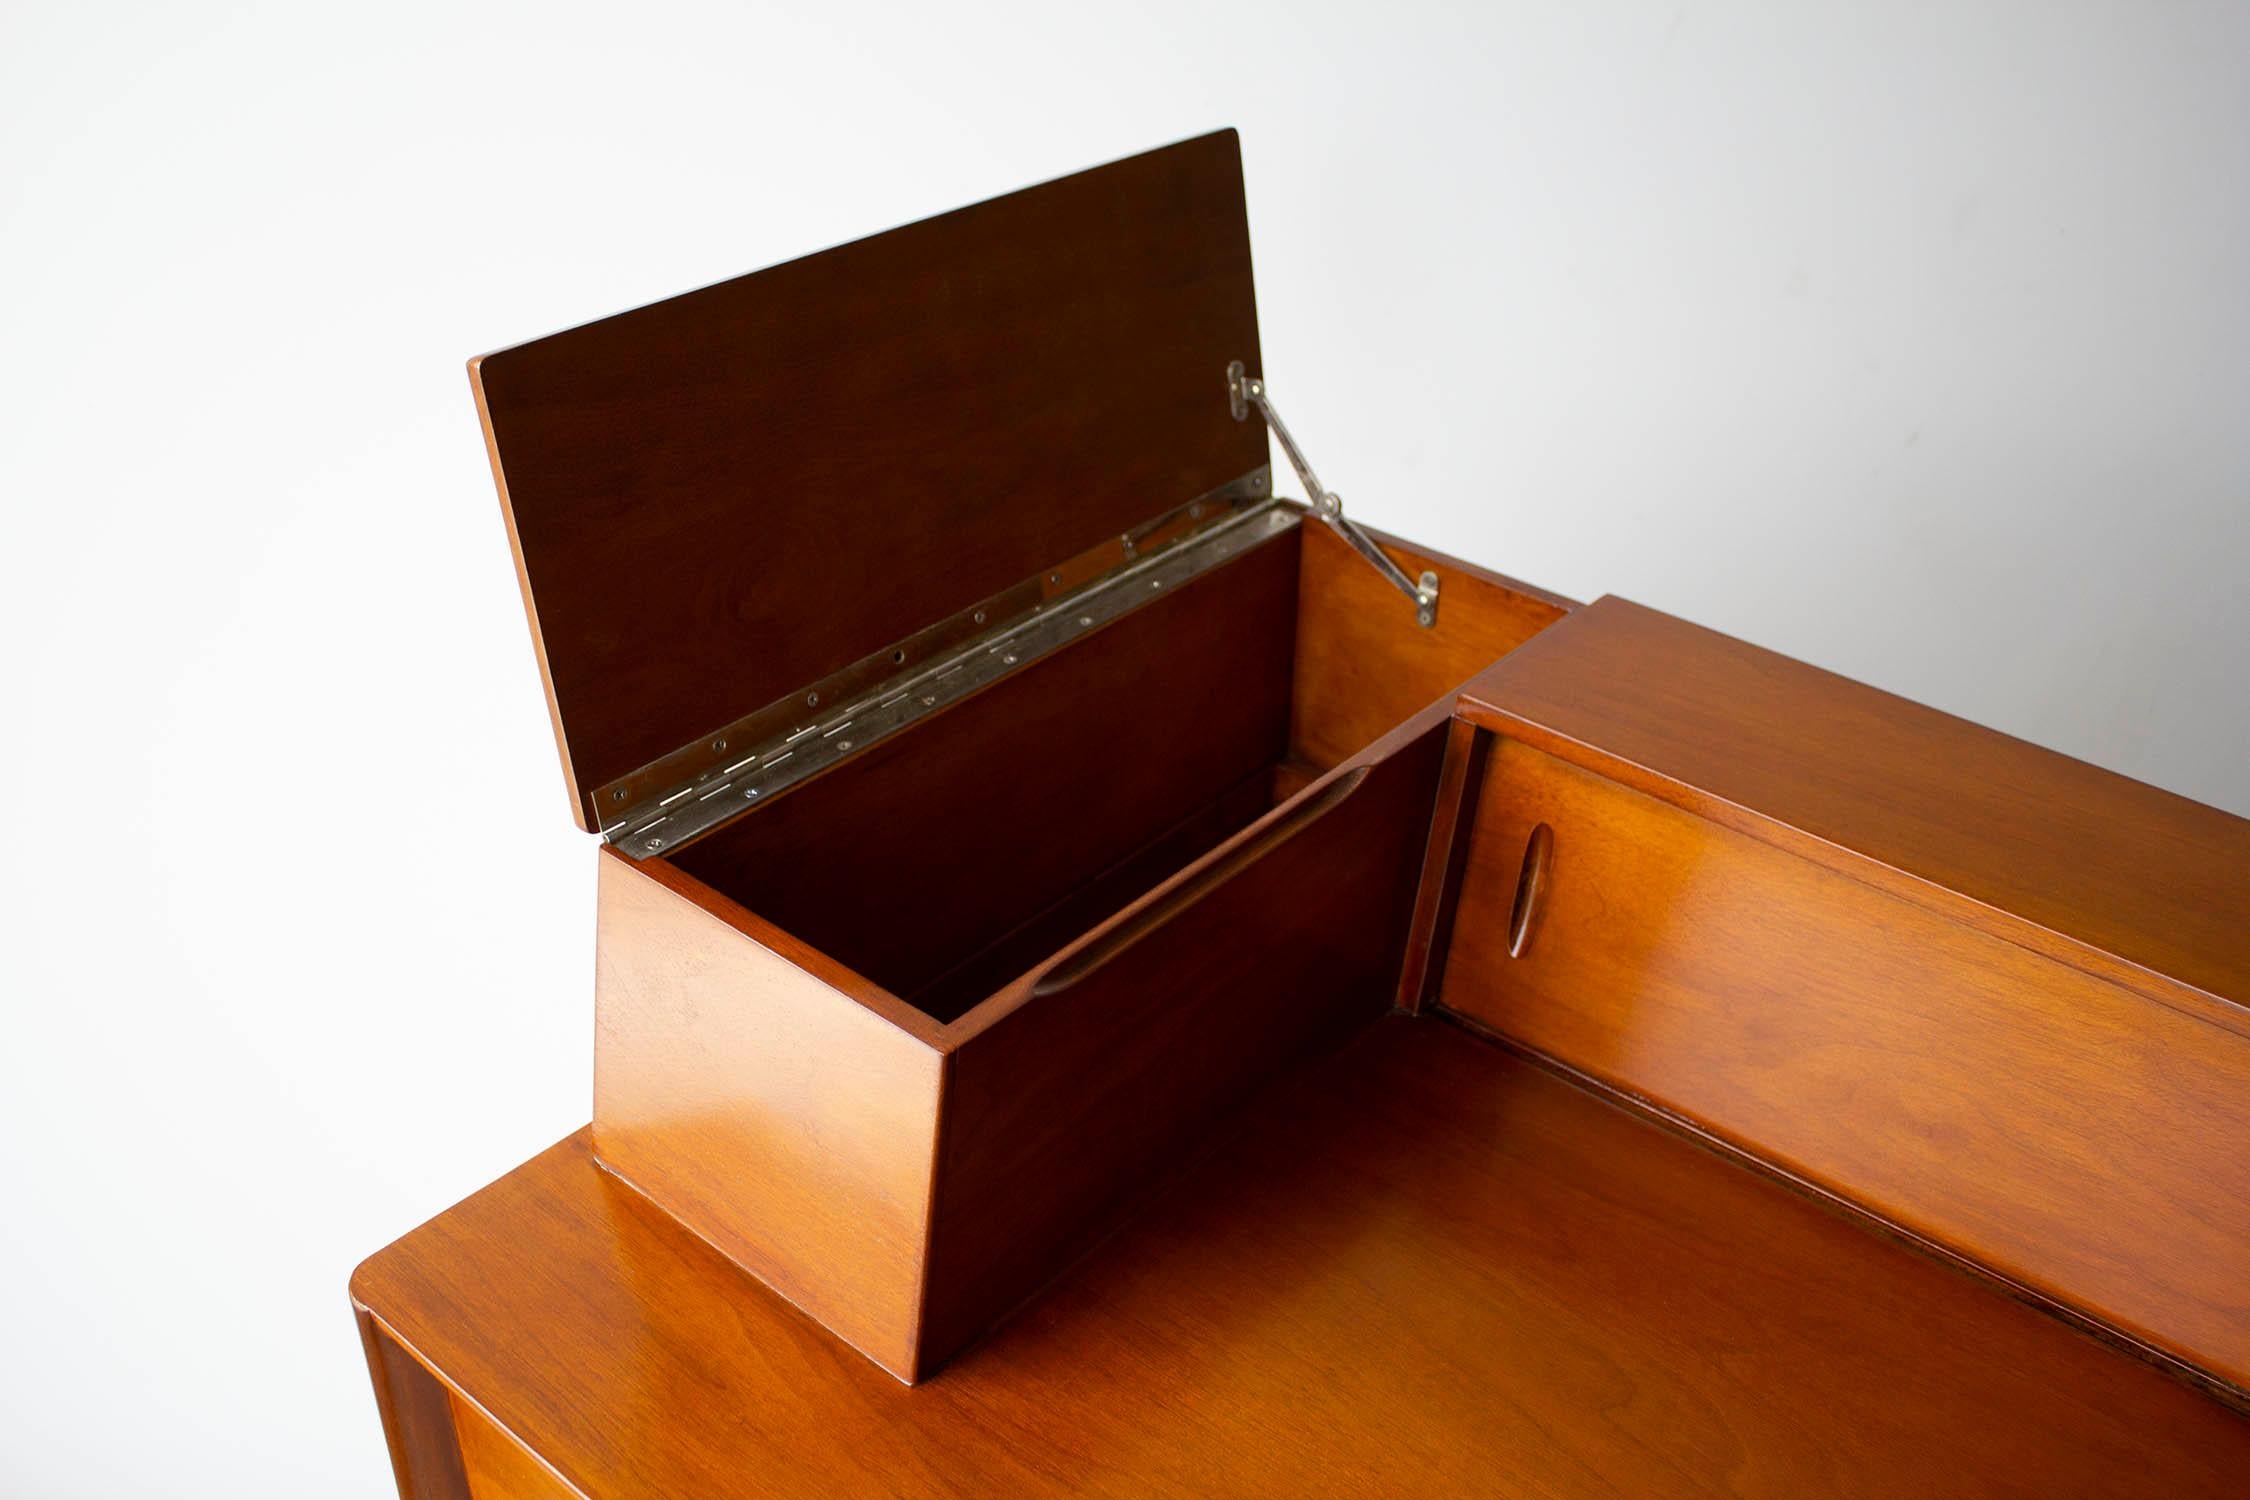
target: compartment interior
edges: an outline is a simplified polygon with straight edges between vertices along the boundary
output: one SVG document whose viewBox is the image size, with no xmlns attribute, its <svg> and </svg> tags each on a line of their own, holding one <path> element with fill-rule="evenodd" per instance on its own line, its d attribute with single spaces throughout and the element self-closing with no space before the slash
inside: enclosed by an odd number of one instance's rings
<svg viewBox="0 0 2250 1500">
<path fill-rule="evenodd" d="M 1439 628 L 1421 630 L 1410 605 L 1327 529 L 1307 522 L 1278 533 L 1225 564 L 676 852 L 674 865 L 941 1021 L 950 1021 L 1451 689 L 1560 612 L 1480 575 L 1444 570 Z"/>
</svg>

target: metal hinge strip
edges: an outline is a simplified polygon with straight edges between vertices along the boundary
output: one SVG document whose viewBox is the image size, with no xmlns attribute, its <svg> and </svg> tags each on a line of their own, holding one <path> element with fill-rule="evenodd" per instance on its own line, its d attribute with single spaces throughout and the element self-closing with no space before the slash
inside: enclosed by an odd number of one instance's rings
<svg viewBox="0 0 2250 1500">
<path fill-rule="evenodd" d="M 793 786 L 1070 643 L 1297 522 L 1298 511 L 1272 501 L 1270 472 L 1263 468 L 957 615 L 596 791 L 598 805 L 623 809 L 603 824 L 603 837 L 636 860 L 666 853 Z"/>
</svg>

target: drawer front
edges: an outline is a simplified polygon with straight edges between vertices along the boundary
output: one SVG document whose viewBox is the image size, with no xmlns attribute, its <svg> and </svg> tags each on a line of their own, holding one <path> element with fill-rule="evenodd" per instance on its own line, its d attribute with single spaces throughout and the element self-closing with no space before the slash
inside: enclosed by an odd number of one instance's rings
<svg viewBox="0 0 2250 1500">
<path fill-rule="evenodd" d="M 2250 1386 L 2250 1038 L 1910 901 L 1501 737 L 1488 744 L 1439 994 L 1441 1005 L 1491 1031 L 1671 1113 L 1742 1150 L 2229 1386 Z"/>
<path fill-rule="evenodd" d="M 1032 1292 L 1107 1228 L 1145 1182 L 1230 1106 L 1289 1063 L 1335 1043 L 1391 1008 L 1430 817 L 1446 722 L 1434 715 L 1399 747 L 1338 771 L 1125 910 L 1045 967 L 1016 1009 L 962 1045 L 949 1060 L 922 1352 L 928 1369 Z"/>
</svg>

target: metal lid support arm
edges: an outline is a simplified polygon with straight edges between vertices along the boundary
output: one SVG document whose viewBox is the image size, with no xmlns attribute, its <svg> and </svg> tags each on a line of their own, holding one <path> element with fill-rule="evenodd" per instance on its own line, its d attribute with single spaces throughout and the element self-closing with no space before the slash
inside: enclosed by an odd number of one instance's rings
<svg viewBox="0 0 2250 1500">
<path fill-rule="evenodd" d="M 1416 605 L 1417 624 L 1426 629 L 1435 625 L 1440 584 L 1435 572 L 1426 571 L 1412 581 L 1366 531 L 1343 514 L 1341 496 L 1323 486 L 1270 399 L 1262 378 L 1247 375 L 1242 361 L 1232 361 L 1226 369 L 1231 412 L 1236 421 L 1246 420 L 1253 407 L 1263 418 L 1304 485 L 1314 513 Z"/>
</svg>

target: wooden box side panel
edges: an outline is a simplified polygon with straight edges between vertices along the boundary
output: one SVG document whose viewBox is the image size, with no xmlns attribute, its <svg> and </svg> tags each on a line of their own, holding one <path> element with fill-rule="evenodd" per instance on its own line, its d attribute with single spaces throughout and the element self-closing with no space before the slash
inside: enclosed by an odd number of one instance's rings
<svg viewBox="0 0 2250 1500">
<path fill-rule="evenodd" d="M 950 1062 L 923 1352 L 926 1373 L 1035 1291 L 1109 1227 L 1138 1188 L 1260 1082 L 1386 1012 L 1395 991 L 1443 746 L 1446 721 L 1435 712 L 1365 759 L 1364 780 L 1315 821 L 1177 908 L 1164 924 L 1068 986 L 1043 992 L 961 1043 Z M 1291 818 L 1321 804 L 1318 787 L 1111 919 L 1046 970 L 1051 977 L 1158 910 Z"/>
<path fill-rule="evenodd" d="M 563 1482 L 532 1453 L 456 1392 L 453 1396 L 453 1416 L 471 1500 L 584 1500 L 579 1490 Z"/>
<path fill-rule="evenodd" d="M 450 1389 L 391 1337 L 365 1307 L 356 1304 L 357 1281 L 355 1276 L 355 1314 L 392 1464 L 394 1480 L 402 1500 L 472 1500 L 470 1481 L 456 1424 L 454 1399 Z"/>
<path fill-rule="evenodd" d="M 1490 747 L 1440 996 L 1443 1006 L 1510 1040 L 1656 1106 L 1939 1247 L 2239 1391 L 2250 1384 L 2250 1039 L 1937 910 L 1688 812 L 1505 738 Z M 1533 827 L 1545 823 L 1553 840 L 1519 953 L 1513 913 Z"/>
<path fill-rule="evenodd" d="M 600 861 L 594 1143 L 603 1164 L 813 1317 L 904 1380 L 913 1376 L 937 1125 L 941 1056 L 925 1039 L 800 967 L 801 954 L 778 952 L 746 934 L 761 927 L 748 913 L 715 914 L 647 870 L 605 850 Z"/>
<path fill-rule="evenodd" d="M 1410 577 L 1431 569 L 1440 577 L 1440 608 L 1434 628 L 1418 627 L 1411 604 L 1328 527 L 1308 519 L 1302 528 L 1300 612 L 1295 647 L 1291 740 L 1296 754 L 1317 766 L 1335 766 L 1428 705 L 1453 693 L 1476 674 L 1570 612 L 1570 601 L 1439 554 L 1424 552 L 1387 535 L 1379 539 Z"/>
</svg>

